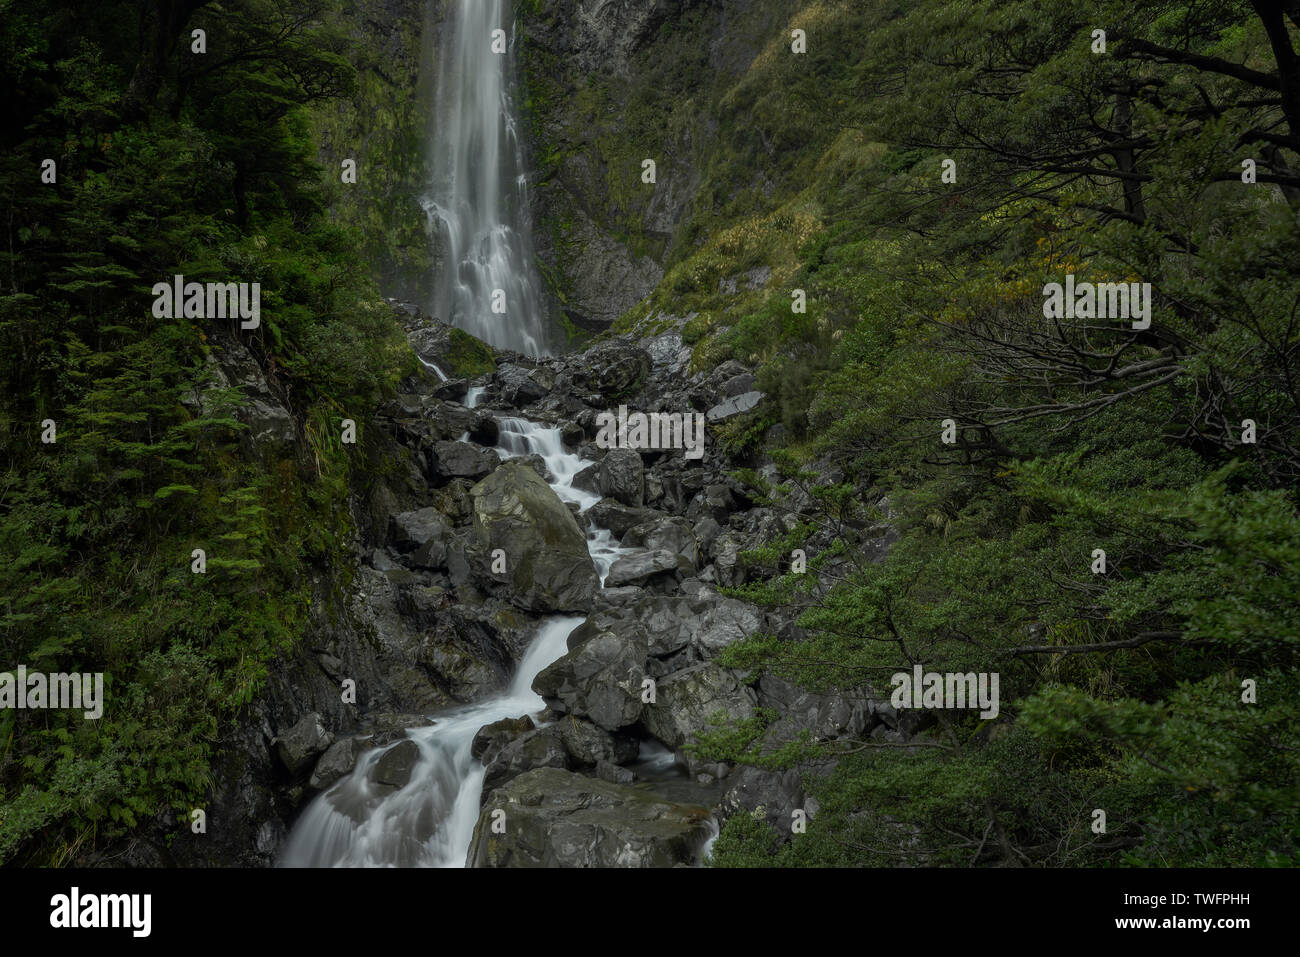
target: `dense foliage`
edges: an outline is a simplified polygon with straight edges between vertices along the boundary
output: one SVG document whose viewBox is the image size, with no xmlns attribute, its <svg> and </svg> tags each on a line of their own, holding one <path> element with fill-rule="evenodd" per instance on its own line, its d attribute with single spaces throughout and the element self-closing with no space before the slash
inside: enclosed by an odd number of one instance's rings
<svg viewBox="0 0 1300 957">
<path fill-rule="evenodd" d="M 697 313 L 689 328 L 701 366 L 733 356 L 761 363 L 759 382 L 777 401 L 726 436 L 733 448 L 758 448 L 778 421 L 789 439 L 781 486 L 750 479 L 778 505 L 796 492 L 816 497 L 829 541 L 804 574 L 779 573 L 818 531 L 810 527 L 748 557 L 760 580 L 740 593 L 802 608 L 803 641 L 757 636 L 727 651 L 732 665 L 780 674 L 812 687 L 888 697 L 893 671 L 999 672 L 1002 715 L 987 723 L 970 711 L 930 711 L 917 748 L 889 740 L 774 745 L 762 717 L 710 736 L 702 751 L 773 767 L 838 755 L 836 770 L 813 788 L 820 808 L 803 833 L 784 843 L 762 821 L 733 817 L 716 846 L 718 864 L 1281 865 L 1300 860 L 1300 677 L 1300 514 L 1298 504 L 1300 253 L 1300 10 L 1295 4 L 921 0 L 806 4 L 790 23 L 807 29 L 808 53 L 795 56 L 782 36 L 720 103 L 722 148 L 706 185 L 714 189 L 707 240 L 683 250 L 657 296 L 665 310 Z M 1149 329 L 1115 318 L 1045 319 L 1043 287 L 1069 273 L 1081 282 L 1151 282 L 1154 301 Z M 718 294 L 718 278 L 765 263 L 777 281 L 738 300 Z M 782 174 L 780 191 L 755 189 L 755 157 Z M 900 536 L 881 561 L 873 548 L 887 520 Z M 817 486 L 828 462 L 844 466 L 844 482 Z M 807 313 L 792 312 L 792 289 L 806 290 Z M 1094 809 L 1106 811 L 1106 832 L 1093 832 Z M 942 442 L 943 420 L 953 420 L 956 442 Z M 955 161 L 955 183 L 942 179 L 946 159 Z"/>
<path fill-rule="evenodd" d="M 98 722 L 68 711 L 0 711 L 0 859 L 60 864 L 171 808 L 186 816 L 209 787 L 212 757 L 233 716 L 259 689 L 272 658 L 299 643 L 313 598 L 309 570 L 330 564 L 350 528 L 345 500 L 351 455 L 340 443 L 342 417 L 354 417 L 363 444 L 367 411 L 412 357 L 356 256 L 357 239 L 326 217 L 307 109 L 355 89 L 355 76 L 333 6 L 319 0 L 207 2 L 6 2 L 0 5 L 0 88 L 10 111 L 0 168 L 5 242 L 0 261 L 0 655 L 5 669 L 106 673 L 106 711 Z M 299 449 L 253 451 L 234 413 L 238 390 L 214 387 L 211 348 L 241 338 L 279 401 L 292 412 L 305 439 Z M 179 272 L 188 280 L 261 283 L 261 326 L 241 332 L 234 321 L 154 318 L 151 287 Z M 191 573 L 191 552 L 206 549 L 207 573 Z M 55 160 L 56 182 L 42 183 L 42 160 Z M 205 30 L 206 53 L 193 51 L 195 29 Z M 55 443 L 40 441 L 47 418 L 55 423 Z"/>
</svg>

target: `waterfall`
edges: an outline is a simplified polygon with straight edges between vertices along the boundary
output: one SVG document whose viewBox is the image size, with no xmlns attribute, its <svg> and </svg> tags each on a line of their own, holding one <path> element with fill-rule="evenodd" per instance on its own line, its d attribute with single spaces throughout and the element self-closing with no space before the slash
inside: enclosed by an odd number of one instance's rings
<svg viewBox="0 0 1300 957">
<path fill-rule="evenodd" d="M 545 702 L 530 687 L 539 672 L 566 652 L 568 635 L 584 621 L 583 617 L 556 616 L 542 622 L 508 689 L 492 698 L 436 715 L 432 726 L 407 729 L 407 736 L 419 748 L 416 763 L 407 784 L 396 790 L 373 781 L 372 768 L 393 745 L 372 749 L 361 755 L 353 771 L 316 798 L 296 822 L 278 864 L 293 867 L 419 866 L 464 867 L 478 817 L 485 768 L 470 752 L 474 736 L 487 723 L 542 711 Z M 590 463 L 563 449 L 559 430 L 518 418 L 501 418 L 499 451 L 503 458 L 540 454 L 554 477 L 550 484 L 560 498 L 587 507 L 599 497 L 572 487 L 573 476 Z M 615 558 L 625 552 L 608 531 L 590 526 L 587 545 L 603 583 Z"/>
<path fill-rule="evenodd" d="M 550 341 L 531 237 L 525 158 L 514 99 L 511 31 L 506 0 L 447 0 L 447 12 L 437 47 L 435 109 L 427 140 L 433 181 L 422 201 L 440 248 L 441 270 L 435 278 L 432 313 L 494 346 L 535 356 L 548 354 Z"/>
</svg>

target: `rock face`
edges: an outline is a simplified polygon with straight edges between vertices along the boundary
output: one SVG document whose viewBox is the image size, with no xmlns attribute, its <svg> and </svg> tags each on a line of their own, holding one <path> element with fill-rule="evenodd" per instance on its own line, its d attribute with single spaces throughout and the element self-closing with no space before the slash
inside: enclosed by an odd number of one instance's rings
<svg viewBox="0 0 1300 957">
<path fill-rule="evenodd" d="M 542 768 L 520 775 L 493 793 L 483 807 L 467 859 L 472 867 L 665 867 L 693 863 L 712 829 L 707 808 L 670 802 L 641 789 L 552 768 Z M 505 833 L 493 833 L 493 814 L 503 810 Z"/>
<path fill-rule="evenodd" d="M 474 536 L 487 560 L 499 548 L 504 554 L 506 572 L 500 577 L 511 583 L 510 599 L 526 610 L 547 612 L 581 610 L 589 607 L 599 583 L 583 534 L 571 512 L 538 474 L 526 464 L 510 460 L 472 488 Z"/>
</svg>

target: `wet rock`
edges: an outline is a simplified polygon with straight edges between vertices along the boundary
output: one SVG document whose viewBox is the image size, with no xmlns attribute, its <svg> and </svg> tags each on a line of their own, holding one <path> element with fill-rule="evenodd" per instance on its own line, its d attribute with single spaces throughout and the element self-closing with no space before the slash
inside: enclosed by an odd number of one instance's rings
<svg viewBox="0 0 1300 957">
<path fill-rule="evenodd" d="M 599 463 L 597 474 L 598 493 L 603 496 L 612 498 L 624 505 L 632 507 L 639 507 L 643 505 L 645 492 L 644 467 L 640 454 L 632 449 L 614 449 L 609 451 Z"/>
<path fill-rule="evenodd" d="M 545 699 L 548 706 L 560 713 L 586 717 L 606 731 L 617 731 L 636 722 L 643 711 L 642 684 L 645 677 L 646 644 L 643 636 L 618 633 L 587 621 L 569 637 L 569 652 L 544 669 L 533 682 L 532 689 Z"/>
<path fill-rule="evenodd" d="M 288 772 L 295 777 L 306 771 L 312 764 L 334 741 L 334 735 L 326 729 L 319 713 L 310 711 L 285 732 L 276 738 L 273 743 L 277 757 Z"/>
<path fill-rule="evenodd" d="M 508 742 L 489 756 L 485 769 L 483 787 L 483 799 L 487 798 L 491 792 L 519 775 L 537 768 L 551 768 L 568 769 L 572 761 L 558 728 L 553 725 L 527 732 Z"/>
<path fill-rule="evenodd" d="M 652 509 L 628 507 L 611 499 L 602 499 L 590 508 L 587 513 L 591 520 L 601 527 L 606 528 L 617 538 L 622 538 L 632 527 L 666 517 L 663 513 Z"/>
<path fill-rule="evenodd" d="M 493 471 L 500 463 L 500 459 L 496 452 L 490 449 L 483 449 L 467 442 L 455 441 L 437 441 L 428 453 L 428 458 L 432 475 L 441 480 L 456 478 L 479 479 Z"/>
<path fill-rule="evenodd" d="M 429 726 L 434 722 L 424 714 L 383 712 L 371 716 L 365 727 L 365 739 L 368 747 L 383 747 L 407 736 L 408 729 Z"/>
<path fill-rule="evenodd" d="M 486 557 L 498 548 L 504 551 L 506 566 L 505 579 L 512 585 L 508 598 L 519 606 L 534 611 L 586 610 L 600 584 L 587 548 L 586 538 L 571 512 L 537 473 L 524 463 L 508 461 L 472 488 L 475 542 Z"/>
<path fill-rule="evenodd" d="M 675 574 L 678 568 L 678 556 L 664 548 L 651 551 L 641 551 L 618 558 L 611 567 L 606 580 L 607 586 L 644 585 L 651 579 L 664 573 Z"/>
<path fill-rule="evenodd" d="M 707 808 L 670 802 L 636 787 L 609 782 L 554 768 L 543 768 L 524 773 L 494 792 L 484 805 L 469 854 L 471 867 L 664 867 L 692 863 L 711 831 L 711 818 Z M 509 825 L 503 834 L 493 832 L 492 825 L 496 810 L 502 810 Z"/>
<path fill-rule="evenodd" d="M 597 461 L 577 472 L 572 480 L 572 484 L 574 488 L 600 495 L 600 465 Z"/>
<path fill-rule="evenodd" d="M 625 547 L 655 550 L 666 550 L 674 554 L 678 560 L 677 572 L 684 577 L 689 577 L 698 570 L 700 562 L 700 550 L 691 523 L 686 519 L 674 516 L 654 520 L 634 526 L 624 534 L 621 544 Z"/>
<path fill-rule="evenodd" d="M 753 716 L 756 698 L 753 690 L 740 684 L 734 674 L 711 664 L 701 664 L 670 675 L 658 681 L 656 703 L 646 706 L 643 717 L 646 728 L 658 739 L 670 747 L 676 749 L 693 740 L 695 733 L 710 727 L 709 718 L 716 712 L 723 711 L 729 719 L 743 719 Z"/>
<path fill-rule="evenodd" d="M 526 716 L 502 719 L 484 726 L 476 734 L 471 745 L 471 755 L 478 760 L 488 758 L 507 743 L 525 733 L 534 729 L 535 725 L 531 717 Z"/>
<path fill-rule="evenodd" d="M 371 768 L 369 772 L 370 779 L 376 784 L 396 789 L 403 787 L 408 783 L 412 772 L 419 758 L 419 747 L 415 742 L 408 739 L 400 741 L 388 749 Z"/>
<path fill-rule="evenodd" d="M 359 757 L 370 745 L 363 737 L 351 736 L 337 740 L 321 755 L 314 768 L 309 783 L 312 788 L 320 790 L 327 788 L 336 781 L 350 774 L 354 768 Z"/>
</svg>

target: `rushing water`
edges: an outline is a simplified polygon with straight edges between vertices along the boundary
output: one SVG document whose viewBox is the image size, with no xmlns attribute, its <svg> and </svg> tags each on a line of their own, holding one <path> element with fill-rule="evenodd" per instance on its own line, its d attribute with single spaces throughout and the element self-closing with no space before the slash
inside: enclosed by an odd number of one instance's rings
<svg viewBox="0 0 1300 957">
<path fill-rule="evenodd" d="M 537 673 L 565 653 L 567 636 L 585 619 L 566 615 L 542 622 L 508 689 L 500 695 L 438 715 L 434 725 L 407 730 L 407 735 L 418 747 L 418 759 L 407 783 L 397 791 L 372 780 L 372 768 L 393 745 L 370 750 L 361 756 L 353 772 L 316 798 L 295 824 L 279 863 L 283 866 L 411 866 L 464 867 L 479 811 L 484 768 L 471 754 L 472 739 L 481 727 L 497 720 L 538 712 L 545 704 L 530 688 Z M 587 507 L 599 497 L 572 487 L 572 477 L 589 463 L 563 449 L 559 430 L 516 418 L 502 418 L 499 451 L 507 458 L 530 454 L 542 455 L 553 478 L 551 484 L 560 498 Z M 603 583 L 612 562 L 623 551 L 607 530 L 592 528 L 588 532 L 588 547 Z"/>
<path fill-rule="evenodd" d="M 507 16 L 514 5 L 503 0 L 449 0 L 436 53 L 437 72 L 434 117 L 429 132 L 429 152 L 433 182 L 422 202 L 440 244 L 441 274 L 436 277 L 433 314 L 496 346 L 536 356 L 549 353 L 547 326 L 531 239 L 525 158 L 513 96 L 512 25 Z M 505 52 L 493 52 L 494 44 L 505 44 Z"/>
</svg>

